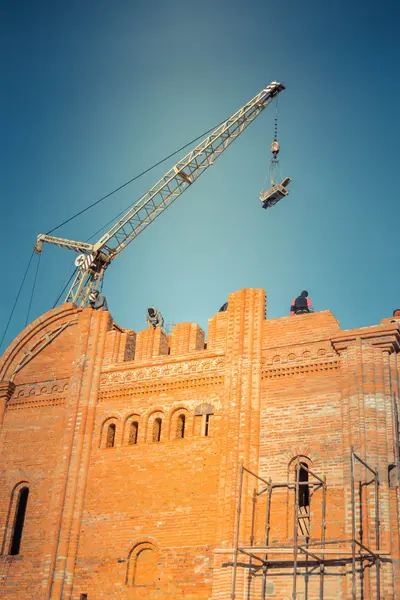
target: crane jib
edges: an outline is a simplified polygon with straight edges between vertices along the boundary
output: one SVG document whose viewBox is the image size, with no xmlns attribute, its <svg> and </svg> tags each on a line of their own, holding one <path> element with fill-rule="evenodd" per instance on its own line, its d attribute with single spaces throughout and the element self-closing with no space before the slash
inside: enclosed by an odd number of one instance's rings
<svg viewBox="0 0 400 600">
<path fill-rule="evenodd" d="M 64 239 L 48 235 L 39 235 L 35 247 L 36 252 L 41 252 L 43 242 L 74 250 L 87 256 L 78 258 L 79 267 L 65 300 L 86 307 L 90 293 L 98 289 L 106 269 L 113 259 L 148 226 L 159 216 L 209 167 L 244 130 L 271 102 L 286 87 L 281 83 L 273 81 L 256 96 L 220 125 L 183 158 L 179 161 L 110 228 L 95 244 Z"/>
</svg>

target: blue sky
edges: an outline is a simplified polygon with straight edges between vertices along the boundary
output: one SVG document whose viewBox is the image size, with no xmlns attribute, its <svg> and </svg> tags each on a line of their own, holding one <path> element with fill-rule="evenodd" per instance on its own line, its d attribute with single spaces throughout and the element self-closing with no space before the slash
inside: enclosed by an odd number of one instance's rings
<svg viewBox="0 0 400 600">
<path fill-rule="evenodd" d="M 144 328 L 146 306 L 157 305 L 168 323 L 190 321 L 207 328 L 207 321 L 227 299 L 227 294 L 243 287 L 263 287 L 268 293 L 268 319 L 287 315 L 291 299 L 306 287 L 317 310 L 331 309 L 344 329 L 375 324 L 400 306 L 397 241 L 400 212 L 397 187 L 400 91 L 398 25 L 400 8 L 397 2 L 307 1 L 205 0 L 201 3 L 179 0 L 145 2 L 92 0 L 22 2 L 2 2 L 0 15 L 2 76 L 1 217 L 3 286 L 0 301 L 0 339 L 38 232 L 45 232 L 232 114 L 272 80 L 284 81 L 286 88 L 279 102 L 279 133 L 282 173 L 292 178 L 289 197 L 270 210 L 263 212 L 258 196 L 268 171 L 275 109 L 268 107 L 203 177 L 116 259 L 105 275 L 104 289 L 116 323 L 137 330 Z M 83 240 L 140 197 L 175 161 L 171 160 L 56 232 L 60 236 Z M 48 246 L 43 250 L 30 320 L 51 308 L 76 256 L 68 251 Z M 36 262 L 35 257 L 3 347 L 24 327 Z"/>
</svg>

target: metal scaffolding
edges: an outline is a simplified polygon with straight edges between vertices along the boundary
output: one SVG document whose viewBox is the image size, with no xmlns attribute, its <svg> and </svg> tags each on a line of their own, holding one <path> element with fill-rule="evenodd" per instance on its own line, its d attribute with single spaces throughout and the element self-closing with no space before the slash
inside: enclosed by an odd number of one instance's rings
<svg viewBox="0 0 400 600">
<path fill-rule="evenodd" d="M 324 586 L 327 566 L 341 567 L 351 564 L 351 600 L 357 600 L 357 567 L 363 580 L 365 569 L 375 565 L 376 583 L 376 600 L 381 600 L 380 569 L 381 565 L 380 548 L 380 533 L 379 476 L 377 470 L 372 468 L 351 449 L 350 466 L 351 539 L 326 539 L 327 484 L 325 476 L 320 476 L 313 472 L 307 464 L 298 459 L 295 465 L 295 476 L 293 482 L 273 483 L 271 479 L 266 479 L 242 466 L 240 470 L 239 493 L 236 515 L 232 577 L 231 600 L 235 600 L 237 588 L 238 568 L 245 568 L 248 572 L 246 600 L 254 597 L 251 591 L 252 579 L 262 574 L 261 591 L 260 599 L 266 600 L 268 575 L 275 569 L 290 568 L 292 577 L 292 600 L 298 600 L 298 575 L 303 567 L 307 576 L 319 574 L 319 587 L 318 600 L 324 600 Z M 293 540 L 283 544 L 270 543 L 272 491 L 280 488 L 285 488 L 294 495 L 294 509 Z M 363 503 L 363 490 L 373 485 L 374 493 L 374 526 L 375 548 L 374 551 L 364 543 L 363 535 Z M 238 544 L 243 525 L 242 516 L 244 495 L 243 491 L 245 474 L 255 479 L 255 487 L 252 494 L 249 545 Z M 316 492 L 320 492 L 321 527 L 318 539 L 312 539 L 309 498 L 311 493 L 314 499 Z M 257 512 L 257 500 L 266 493 L 264 545 L 255 545 L 255 531 Z M 364 481 L 358 481 L 358 503 L 356 503 L 356 484 L 355 465 L 360 464 L 370 476 Z M 336 558 L 327 557 L 327 545 L 337 549 Z M 274 559 L 273 554 L 279 555 L 279 551 L 292 557 L 288 560 Z M 247 563 L 239 562 L 240 555 L 247 558 Z M 357 510 L 359 516 L 357 529 Z"/>
</svg>

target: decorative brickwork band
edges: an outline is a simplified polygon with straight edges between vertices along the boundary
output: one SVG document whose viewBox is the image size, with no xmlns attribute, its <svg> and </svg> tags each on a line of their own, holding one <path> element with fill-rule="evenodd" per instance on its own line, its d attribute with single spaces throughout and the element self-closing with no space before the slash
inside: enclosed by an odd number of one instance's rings
<svg viewBox="0 0 400 600">
<path fill-rule="evenodd" d="M 1 430 L 3 421 L 7 406 L 7 404 L 15 390 L 15 384 L 10 381 L 6 381 L 8 382 L 2 381 L 4 382 L 0 382 L 0 434 Z"/>
</svg>

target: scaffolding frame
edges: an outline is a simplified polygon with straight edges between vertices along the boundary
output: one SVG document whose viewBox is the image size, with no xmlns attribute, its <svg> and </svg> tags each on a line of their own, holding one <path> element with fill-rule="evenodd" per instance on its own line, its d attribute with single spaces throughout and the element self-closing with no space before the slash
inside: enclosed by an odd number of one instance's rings
<svg viewBox="0 0 400 600">
<path fill-rule="evenodd" d="M 253 561 L 259 562 L 257 570 L 262 569 L 261 600 L 266 600 L 268 570 L 276 568 L 293 566 L 292 581 L 292 600 L 297 600 L 297 581 L 300 565 L 299 555 L 304 553 L 306 573 L 310 574 L 318 570 L 319 574 L 319 600 L 324 600 L 325 567 L 329 565 L 340 566 L 351 564 L 351 599 L 357 600 L 357 562 L 361 567 L 362 577 L 366 568 L 374 565 L 376 576 L 376 600 L 381 600 L 380 570 L 381 566 L 380 547 L 380 522 L 379 477 L 378 471 L 357 455 L 351 446 L 350 465 L 351 526 L 351 539 L 326 540 L 326 496 L 327 488 L 326 477 L 317 475 L 299 457 L 295 465 L 295 482 L 273 483 L 271 478 L 266 479 L 251 471 L 243 465 L 240 467 L 239 486 L 239 497 L 237 506 L 234 539 L 231 600 L 235 600 L 239 555 L 244 555 L 249 559 L 248 592 L 249 599 L 254 568 Z M 269 544 L 272 494 L 274 489 L 280 488 L 294 490 L 294 508 L 293 544 Z M 309 491 L 316 492 L 321 490 L 321 532 L 318 541 L 311 541 L 311 530 L 304 524 L 307 520 L 310 527 L 310 511 L 301 511 L 299 499 L 302 486 L 307 486 Z M 375 516 L 374 520 L 375 538 L 374 551 L 363 543 L 362 532 L 362 489 L 371 485 L 374 487 L 375 501 Z M 260 490 L 253 489 L 249 546 L 239 545 L 243 499 L 243 482 L 245 473 L 255 478 Z M 267 493 L 264 538 L 265 544 L 261 546 L 254 546 L 257 498 Z M 368 480 L 359 482 L 360 505 L 360 519 L 359 539 L 357 535 L 355 463 L 362 465 L 372 477 Z M 293 561 L 272 560 L 269 556 L 271 551 L 280 551 L 293 553 Z M 336 546 L 338 556 L 332 560 L 326 557 L 326 545 Z M 308 474 L 308 481 L 300 481 L 300 469 L 306 470 Z M 305 538 L 305 543 L 299 542 L 299 530 Z M 350 545 L 351 557 L 349 552 L 343 545 Z M 304 535 L 305 530 L 309 535 Z"/>
</svg>

